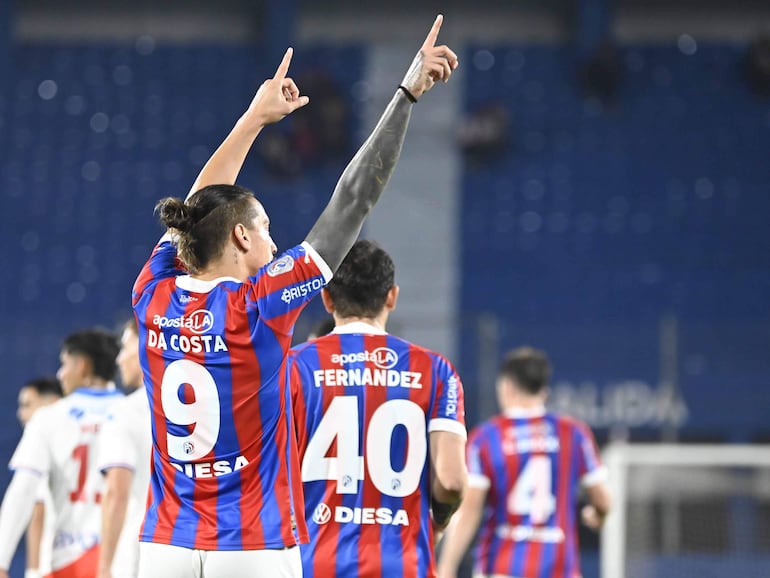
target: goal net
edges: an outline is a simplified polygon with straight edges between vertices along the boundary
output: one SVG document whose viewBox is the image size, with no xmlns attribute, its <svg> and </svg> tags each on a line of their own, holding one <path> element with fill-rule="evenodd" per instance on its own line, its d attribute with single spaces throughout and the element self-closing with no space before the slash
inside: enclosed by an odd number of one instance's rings
<svg viewBox="0 0 770 578">
<path fill-rule="evenodd" d="M 617 444 L 611 444 L 603 454 L 609 473 L 614 506 L 602 533 L 601 578 L 770 578 L 770 447 L 757 445 Z"/>
</svg>

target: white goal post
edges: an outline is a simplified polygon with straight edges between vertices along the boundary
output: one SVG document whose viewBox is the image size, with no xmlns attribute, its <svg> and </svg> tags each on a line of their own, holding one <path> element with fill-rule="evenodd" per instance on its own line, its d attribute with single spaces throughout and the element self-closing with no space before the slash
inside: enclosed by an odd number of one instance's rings
<svg viewBox="0 0 770 578">
<path fill-rule="evenodd" d="M 766 522 L 770 508 L 770 445 L 690 444 L 641 444 L 613 443 L 605 449 L 602 456 L 609 471 L 609 482 L 613 500 L 613 508 L 601 535 L 601 578 L 685 578 L 692 575 L 701 578 L 713 576 L 770 577 L 770 525 Z"/>
</svg>

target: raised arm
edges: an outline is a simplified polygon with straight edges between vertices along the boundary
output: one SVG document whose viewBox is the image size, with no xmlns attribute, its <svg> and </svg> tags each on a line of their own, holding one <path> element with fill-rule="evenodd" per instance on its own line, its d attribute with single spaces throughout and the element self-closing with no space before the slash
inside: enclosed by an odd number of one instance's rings
<svg viewBox="0 0 770 578">
<path fill-rule="evenodd" d="M 230 133 L 208 161 L 201 171 L 187 196 L 187 200 L 196 192 L 208 185 L 221 184 L 234 184 L 252 144 L 264 126 L 277 122 L 292 112 L 307 104 L 310 99 L 306 96 L 300 96 L 298 88 L 292 79 L 287 77 L 289 67 L 294 49 L 288 48 L 273 78 L 266 80 L 259 89 L 248 109 L 238 121 Z"/>
<path fill-rule="evenodd" d="M 306 238 L 307 242 L 320 254 L 332 270 L 336 270 L 358 236 L 364 221 L 384 190 L 399 158 L 410 117 L 412 105 L 439 80 L 447 82 L 458 62 L 455 53 L 446 46 L 435 46 L 443 18 L 439 15 L 399 87 L 371 135 L 358 151 L 343 173 L 327 206 Z"/>
</svg>

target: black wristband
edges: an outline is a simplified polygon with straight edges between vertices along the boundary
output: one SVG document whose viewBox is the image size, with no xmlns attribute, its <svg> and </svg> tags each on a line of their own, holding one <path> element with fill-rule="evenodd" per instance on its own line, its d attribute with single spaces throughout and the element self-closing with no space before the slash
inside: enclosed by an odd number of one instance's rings
<svg viewBox="0 0 770 578">
<path fill-rule="evenodd" d="M 413 104 L 418 102 L 418 101 L 414 96 L 407 88 L 402 85 L 399 85 L 398 89 L 402 90 L 408 100 Z"/>
<path fill-rule="evenodd" d="M 442 527 L 446 526 L 454 513 L 459 508 L 459 503 L 448 504 L 438 501 L 432 497 L 431 500 L 431 507 L 432 519 L 438 526 Z"/>
</svg>

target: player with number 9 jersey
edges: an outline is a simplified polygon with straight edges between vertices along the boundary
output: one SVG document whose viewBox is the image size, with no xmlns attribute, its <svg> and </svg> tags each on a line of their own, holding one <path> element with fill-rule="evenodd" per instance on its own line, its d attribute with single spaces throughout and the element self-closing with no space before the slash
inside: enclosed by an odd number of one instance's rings
<svg viewBox="0 0 770 578">
<path fill-rule="evenodd" d="M 227 278 L 207 282 L 190 276 L 178 260 L 176 244 L 167 236 L 161 240 L 138 278 L 134 290 L 134 309 L 138 323 L 141 365 L 146 369 L 146 383 L 152 419 L 153 449 L 149 506 L 141 533 L 142 541 L 206 550 L 262 550 L 295 546 L 305 527 L 295 519 L 299 487 L 289 479 L 290 443 L 285 396 L 279 392 L 278 377 L 296 320 L 303 307 L 332 276 L 327 266 L 307 243 L 291 248 L 244 282 Z"/>
<path fill-rule="evenodd" d="M 385 332 L 383 316 L 390 293 L 398 289 L 392 284 L 392 262 L 385 252 L 371 242 L 359 241 L 351 250 L 328 289 L 321 293 L 328 310 L 332 306 L 337 324 L 334 332 L 294 348 L 287 359 L 287 378 L 291 383 L 295 424 L 298 434 L 305 499 L 305 513 L 310 533 L 311 543 L 301 548 L 305 578 L 359 577 L 420 578 L 435 576 L 434 537 L 431 509 L 433 434 L 448 434 L 460 449 L 453 465 L 465 476 L 462 451 L 465 440 L 463 388 L 459 376 L 443 356 Z M 382 299 L 373 298 L 369 310 L 351 306 L 351 295 L 362 295 L 365 286 Z"/>
<path fill-rule="evenodd" d="M 249 150 L 264 126 L 277 122 L 310 101 L 287 75 L 293 52 L 288 49 L 274 76 L 263 83 L 250 105 L 203 168 L 186 199 L 168 197 L 155 207 L 169 235 L 158 245 L 134 284 L 133 303 L 139 329 L 140 359 L 150 403 L 154 447 L 149 504 L 141 534 L 139 578 L 163 577 L 253 578 L 301 576 L 300 549 L 291 547 L 306 540 L 296 439 L 290 429 L 289 394 L 280 378 L 297 317 L 306 303 L 323 288 L 353 244 L 365 220 L 385 188 L 399 158 L 414 102 L 440 80 L 447 81 L 458 59 L 448 48 L 434 45 L 442 21 L 439 17 L 374 130 L 343 172 L 330 199 L 303 242 L 274 260 L 277 249 L 271 238 L 267 213 L 252 192 L 234 184 Z"/>
</svg>

